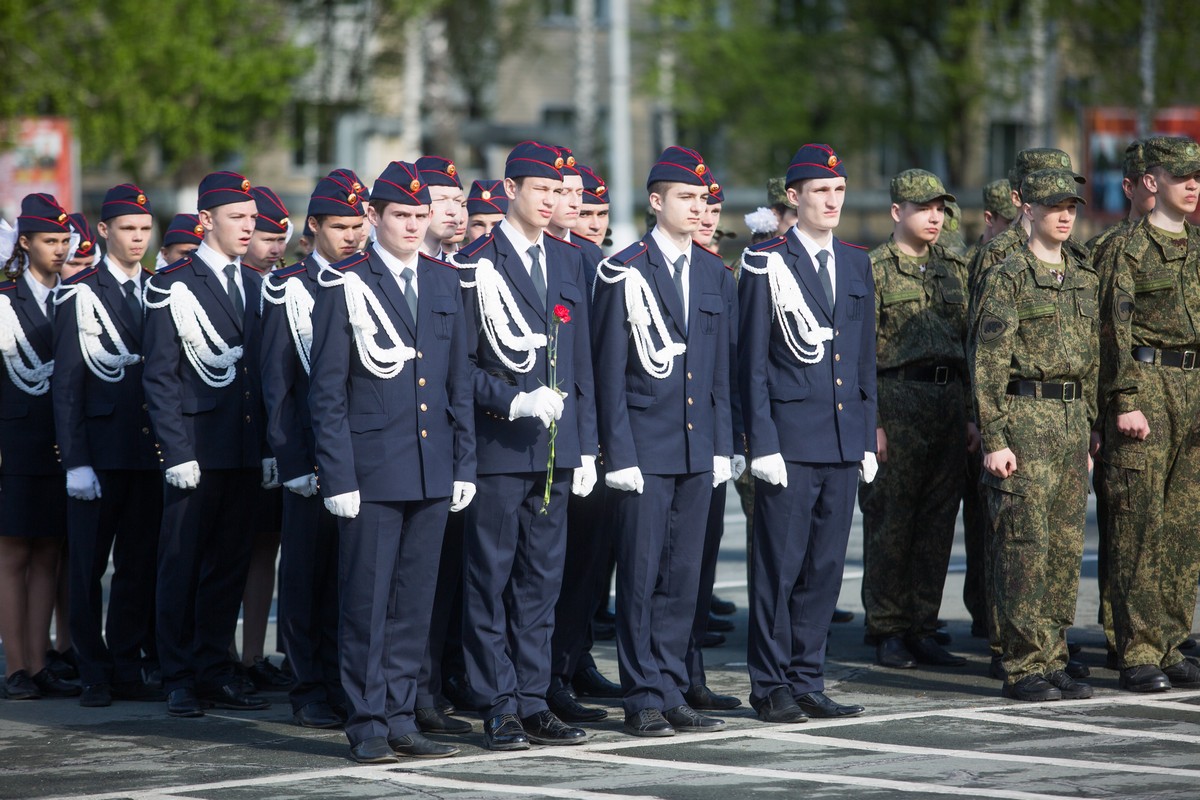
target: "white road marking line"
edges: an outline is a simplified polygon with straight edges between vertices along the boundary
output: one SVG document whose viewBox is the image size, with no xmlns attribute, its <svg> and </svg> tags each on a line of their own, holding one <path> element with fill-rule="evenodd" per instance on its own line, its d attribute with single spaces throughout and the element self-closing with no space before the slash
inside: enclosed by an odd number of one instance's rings
<svg viewBox="0 0 1200 800">
<path fill-rule="evenodd" d="M 1024 718 L 1011 715 L 984 713 L 971 714 L 967 719 L 986 721 L 1027 727 L 1051 729 L 1057 731 L 1074 731 L 1118 738 L 1139 738 L 1195 744 L 1200 744 L 1200 736 L 1177 733 L 1149 731 L 1070 722 L 1059 718 L 1051 719 Z M 962 718 L 954 714 L 944 714 L 951 717 Z"/>
<path fill-rule="evenodd" d="M 386 774 L 372 775 L 371 779 L 406 786 L 419 786 L 435 788 L 458 789 L 493 792 L 499 794 L 561 798 L 565 800 L 612 800 L 616 798 L 623 800 L 662 800 L 656 796 L 648 795 L 631 795 L 575 789 L 525 785 L 479 782 L 412 773 L 392 772 Z"/>
<path fill-rule="evenodd" d="M 842 749 L 884 753 L 938 756 L 968 760 L 996 761 L 1010 764 L 1015 763 L 1039 764 L 1065 767 L 1078 770 L 1094 770 L 1141 774 L 1155 774 L 1179 776 L 1200 779 L 1200 769 L 1177 768 L 1149 765 L 1023 755 L 1009 752 L 984 752 L 968 750 L 866 742 L 859 740 L 819 736 L 796 732 L 765 731 L 746 733 L 747 737 L 818 745 Z"/>
<path fill-rule="evenodd" d="M 553 757 L 635 767 L 651 767 L 681 772 L 697 772 L 726 775 L 734 775 L 784 781 L 806 782 L 843 786 L 854 786 L 943 795 L 968 796 L 979 798 L 1003 798 L 1009 800 L 1062 800 L 1068 796 L 1076 800 L 1085 800 L 1074 795 L 1055 795 L 1003 789 L 990 789 L 974 786 L 958 786 L 856 776 L 763 768 L 741 767 L 727 765 L 650 759 L 593 752 L 555 752 L 547 754 Z"/>
</svg>

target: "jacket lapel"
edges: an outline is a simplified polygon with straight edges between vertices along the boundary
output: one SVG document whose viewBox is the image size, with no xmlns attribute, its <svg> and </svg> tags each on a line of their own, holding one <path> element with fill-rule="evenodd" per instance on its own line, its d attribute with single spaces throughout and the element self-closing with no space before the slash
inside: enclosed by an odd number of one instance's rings
<svg viewBox="0 0 1200 800">
<path fill-rule="evenodd" d="M 24 276 L 20 276 L 16 281 L 18 298 L 22 301 L 15 305 L 23 318 L 22 326 L 26 333 L 26 337 L 35 348 L 40 358 L 47 362 L 52 356 L 53 351 L 52 338 L 52 325 L 25 280 Z"/>
<path fill-rule="evenodd" d="M 398 283 L 377 253 L 372 252 L 369 259 L 369 263 L 376 286 L 384 295 L 392 307 L 395 317 L 401 321 L 407 330 L 411 340 L 415 340 L 416 322 L 409 311 L 408 306 Z M 420 303 L 418 298 L 418 315 L 420 312 Z"/>
<path fill-rule="evenodd" d="M 832 323 L 833 315 L 822 287 L 816 273 L 816 266 L 804 247 L 800 242 L 794 230 L 789 230 L 786 240 L 791 258 L 791 268 L 802 286 L 805 287 L 810 302 L 814 303 L 828 321 Z M 843 282 L 839 281 L 839 287 L 844 288 Z"/>
<path fill-rule="evenodd" d="M 115 318 L 128 340 L 138 346 L 141 342 L 141 333 L 139 321 L 134 318 L 126 300 L 123 287 L 109 271 L 107 264 L 102 262 L 97 275 L 97 280 L 100 287 L 99 295 L 110 316 Z"/>
<path fill-rule="evenodd" d="M 225 277 L 223 273 L 219 276 L 212 269 L 201 257 L 193 255 L 192 267 L 207 289 L 213 303 L 224 311 L 225 315 L 234 325 L 239 333 L 242 331 L 243 322 L 234 311 L 233 303 L 227 290 Z"/>
<path fill-rule="evenodd" d="M 533 326 L 535 331 L 543 330 L 545 325 L 545 310 L 544 305 L 538 296 L 531 279 L 522 259 L 508 239 L 498 231 L 496 238 L 498 263 L 496 268 L 526 301 L 528 308 L 524 313 L 528 316 L 530 309 L 535 313 L 534 319 L 542 320 L 541 326 Z M 548 275 L 550 271 L 543 263 L 544 272 Z"/>
<path fill-rule="evenodd" d="M 673 265 L 669 264 L 665 256 L 651 237 L 647 236 L 643 241 L 647 246 L 647 259 L 650 265 L 654 284 L 662 305 L 680 337 L 686 336 L 684 325 L 683 306 L 674 282 L 672 273 Z"/>
</svg>

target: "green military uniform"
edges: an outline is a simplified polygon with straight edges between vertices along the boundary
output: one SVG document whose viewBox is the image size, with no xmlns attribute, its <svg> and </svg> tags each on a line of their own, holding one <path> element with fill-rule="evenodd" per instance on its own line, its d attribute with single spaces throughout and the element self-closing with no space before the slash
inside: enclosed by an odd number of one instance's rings
<svg viewBox="0 0 1200 800">
<path fill-rule="evenodd" d="M 972 351 L 974 391 L 984 449 L 990 454 L 1010 447 L 1016 458 L 1016 472 L 1004 480 L 985 471 L 982 477 L 991 527 L 991 607 L 1009 685 L 1034 674 L 1044 676 L 1065 669 L 1068 660 L 1065 633 L 1074 620 L 1086 514 L 1089 434 L 1096 414 L 1096 384 L 1099 361 L 1096 273 L 1066 245 L 1061 264 L 1045 264 L 1026 247 L 1003 261 L 986 281 L 982 295 L 977 335 Z M 1040 171 L 1030 175 L 1024 186 L 1048 206 L 1062 201 L 1040 182 L 1053 180 L 1067 196 L 1074 196 L 1074 183 L 1067 171 Z"/>
<path fill-rule="evenodd" d="M 1200 342 L 1200 230 L 1187 223 L 1181 233 L 1169 233 L 1153 226 L 1147 217 L 1136 224 L 1124 240 L 1108 248 L 1104 266 L 1101 392 L 1107 405 L 1104 423 L 1104 481 L 1110 522 L 1108 535 L 1109 587 L 1120 668 L 1151 665 L 1166 669 L 1184 660 L 1177 647 L 1190 635 L 1200 566 L 1200 371 L 1195 370 Z M 1147 167 L 1161 166 L 1178 176 L 1200 173 L 1200 148 L 1192 140 L 1163 138 L 1146 141 Z M 1150 435 L 1142 442 L 1122 435 L 1116 428 L 1117 415 L 1140 409 L 1149 424 Z"/>
<path fill-rule="evenodd" d="M 942 231 L 936 243 L 960 256 L 966 252 L 967 248 L 962 232 L 961 225 L 962 210 L 956 202 L 951 201 L 946 203 L 945 217 Z"/>
<path fill-rule="evenodd" d="M 887 461 L 881 464 L 874 483 L 860 485 L 859 497 L 864 529 L 864 575 L 862 590 L 868 637 L 921 639 L 934 634 L 961 495 L 961 454 L 965 449 L 967 400 L 965 388 L 966 266 L 960 256 L 935 243 L 922 259 L 906 255 L 891 241 L 869 253 L 875 282 L 878 394 L 877 424 L 888 436 Z M 923 203 L 949 197 L 939 179 L 924 170 L 906 170 L 892 180 L 892 201 Z"/>
</svg>

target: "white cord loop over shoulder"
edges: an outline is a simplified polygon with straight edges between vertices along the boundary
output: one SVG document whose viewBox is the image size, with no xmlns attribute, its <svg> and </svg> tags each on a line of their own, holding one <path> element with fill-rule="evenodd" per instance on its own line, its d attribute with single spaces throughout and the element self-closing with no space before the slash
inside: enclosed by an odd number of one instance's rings
<svg viewBox="0 0 1200 800">
<path fill-rule="evenodd" d="M 824 357 L 824 343 L 834 338 L 832 328 L 821 326 L 805 301 L 802 291 L 794 275 L 777 252 L 757 253 L 748 250 L 743 252 L 740 266 L 747 272 L 757 275 L 767 275 L 771 294 L 773 316 L 778 319 L 785 342 L 793 355 L 802 363 L 816 364 Z M 766 263 L 764 267 L 753 267 L 747 260 L 746 255 L 765 255 Z"/>
<path fill-rule="evenodd" d="M 140 356 L 129 351 L 113 322 L 106 308 L 88 284 L 80 283 L 59 289 L 55 302 L 56 306 L 61 305 L 71 298 L 75 299 L 76 322 L 80 349 L 84 363 L 97 378 L 109 383 L 119 383 L 125 376 L 125 368 L 140 361 Z M 105 336 L 112 345 L 112 350 L 105 346 Z"/>
<path fill-rule="evenodd" d="M 299 277 L 281 279 L 269 274 L 264 277 L 260 299 L 260 313 L 266 302 L 284 307 L 292 339 L 295 345 L 299 360 L 306 374 L 311 373 L 311 352 L 313 336 L 312 317 L 314 302 L 312 295 L 303 285 Z"/>
<path fill-rule="evenodd" d="M 675 358 L 686 352 L 686 343 L 674 342 L 649 284 L 638 270 L 615 263 L 606 258 L 597 267 L 597 280 L 613 286 L 623 282 L 624 298 L 628 319 L 638 355 L 644 370 L 653 377 L 660 380 L 669 377 L 672 372 Z M 662 344 L 662 348 L 655 348 L 651 325 Z"/>
<path fill-rule="evenodd" d="M 380 379 L 390 379 L 399 375 L 407 362 L 415 358 L 416 350 L 404 343 L 376 295 L 358 275 L 352 272 L 340 272 L 329 267 L 323 267 L 318 275 L 318 283 L 325 288 L 342 286 L 346 300 L 348 320 L 354 332 L 354 341 L 362 363 L 367 370 Z M 380 346 L 375 339 L 381 324 L 389 346 Z"/>
<path fill-rule="evenodd" d="M 463 288 L 475 288 L 478 301 L 479 313 L 485 334 L 498 358 L 510 369 L 518 373 L 529 373 L 536 363 L 538 349 L 546 347 L 548 338 L 542 333 L 535 333 L 525 319 L 507 283 L 491 261 L 483 259 L 473 263 L 461 264 L 452 255 L 451 262 L 460 269 L 475 269 L 475 281 L 460 281 Z M 524 354 L 520 361 L 516 361 L 506 353 L 506 350 Z M 515 336 L 511 329 L 514 324 L 519 334 Z"/>
<path fill-rule="evenodd" d="M 186 357 L 202 380 L 212 388 L 222 388 L 232 383 L 237 373 L 236 365 L 243 355 L 243 346 L 230 346 L 221 338 L 198 299 L 185 283 L 178 281 L 165 290 L 157 286 L 152 278 L 145 286 L 144 301 L 146 309 L 169 308 Z"/>
<path fill-rule="evenodd" d="M 10 299 L 7 295 L 0 295 L 0 354 L 3 358 L 12 381 L 17 388 L 29 395 L 40 396 L 46 394 L 50 387 L 50 378 L 53 373 L 54 361 L 42 362 L 27 337 Z"/>
</svg>

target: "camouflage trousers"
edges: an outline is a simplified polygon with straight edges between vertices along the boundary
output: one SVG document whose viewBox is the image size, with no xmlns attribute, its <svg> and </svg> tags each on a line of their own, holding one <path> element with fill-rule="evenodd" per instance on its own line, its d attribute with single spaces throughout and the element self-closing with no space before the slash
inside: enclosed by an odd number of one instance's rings
<svg viewBox="0 0 1200 800">
<path fill-rule="evenodd" d="M 881 464 L 874 483 L 859 485 L 859 502 L 863 517 L 864 574 L 862 592 L 868 637 L 903 636 L 925 637 L 935 632 L 963 486 L 962 467 L 966 443 L 962 385 L 956 382 L 943 385 L 881 377 L 878 382 L 879 405 L 888 441 L 886 462 Z"/>
<path fill-rule="evenodd" d="M 987 627 L 987 583 L 984 565 L 984 551 L 988 528 L 986 509 L 980 483 L 980 475 L 982 468 L 982 448 L 974 453 L 966 454 L 962 508 L 966 565 L 962 598 L 974 626 Z"/>
<path fill-rule="evenodd" d="M 1139 397 L 1146 396 L 1140 407 L 1149 424 L 1150 434 L 1144 442 L 1130 439 L 1117 432 L 1115 409 L 1110 408 L 1105 428 L 1104 471 L 1109 517 L 1107 583 L 1121 668 L 1149 664 L 1167 668 L 1183 659 L 1177 648 L 1190 635 L 1200 568 L 1200 372 L 1140 364 L 1142 377 L 1139 381 Z"/>
<path fill-rule="evenodd" d="M 987 550 L 993 625 L 1010 685 L 1029 675 L 1043 675 L 1065 668 L 1068 658 L 1065 634 L 1074 621 L 1086 519 L 1088 483 L 1087 452 L 1090 434 L 1085 403 L 1016 396 L 1008 397 L 1011 418 L 1006 433 L 1016 460 L 1016 473 L 1002 480 L 984 471 L 981 476 L 987 502 L 991 538 Z"/>
</svg>

